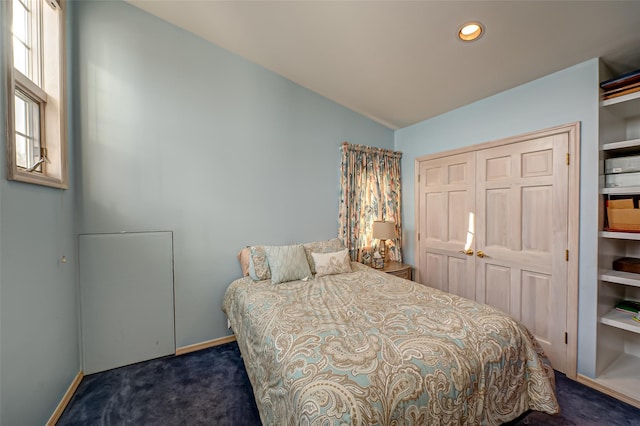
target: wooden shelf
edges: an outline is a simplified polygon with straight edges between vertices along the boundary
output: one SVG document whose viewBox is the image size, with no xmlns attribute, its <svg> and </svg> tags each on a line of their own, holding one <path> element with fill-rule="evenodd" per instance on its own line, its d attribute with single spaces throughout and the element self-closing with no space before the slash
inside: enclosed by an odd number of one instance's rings
<svg viewBox="0 0 640 426">
<path fill-rule="evenodd" d="M 624 117 L 631 117 L 640 115 L 640 91 L 626 95 L 601 101 L 600 105 L 615 114 Z"/>
<path fill-rule="evenodd" d="M 608 313 L 601 317 L 600 322 L 607 325 L 635 333 L 640 334 L 640 322 L 633 320 L 633 314 L 625 313 L 614 309 Z"/>
<path fill-rule="evenodd" d="M 640 274 L 620 271 L 614 270 L 602 270 L 599 275 L 599 280 L 606 281 L 612 283 L 627 285 L 633 286 L 640 287 Z"/>
<path fill-rule="evenodd" d="M 617 153 L 637 152 L 640 151 L 640 139 L 635 139 L 631 140 L 627 140 L 603 144 L 601 148 L 604 151 L 613 151 Z"/>
<path fill-rule="evenodd" d="M 624 353 L 609 365 L 594 381 L 598 386 L 597 389 L 623 401 L 640 408 L 640 399 L 638 396 L 638 383 L 640 383 L 640 369 L 637 368 L 640 363 L 640 358 L 627 353 Z"/>
<path fill-rule="evenodd" d="M 617 239 L 628 240 L 640 240 L 640 233 L 625 232 L 607 231 L 601 231 L 599 234 L 600 237 L 605 238 Z"/>
<path fill-rule="evenodd" d="M 601 194 L 618 195 L 633 195 L 640 194 L 640 186 L 631 186 L 629 187 L 620 187 L 602 188 L 600 192 Z"/>
</svg>

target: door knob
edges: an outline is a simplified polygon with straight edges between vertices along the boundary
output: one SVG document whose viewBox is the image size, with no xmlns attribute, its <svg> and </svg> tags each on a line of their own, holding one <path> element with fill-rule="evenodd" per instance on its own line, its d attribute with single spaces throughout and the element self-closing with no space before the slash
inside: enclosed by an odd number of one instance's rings
<svg viewBox="0 0 640 426">
<path fill-rule="evenodd" d="M 479 250 L 476 255 L 481 258 L 488 257 L 482 250 Z"/>
<path fill-rule="evenodd" d="M 459 253 L 461 253 L 465 254 L 469 256 L 472 256 L 474 254 L 473 250 L 469 249 L 465 250 L 460 250 Z"/>
</svg>

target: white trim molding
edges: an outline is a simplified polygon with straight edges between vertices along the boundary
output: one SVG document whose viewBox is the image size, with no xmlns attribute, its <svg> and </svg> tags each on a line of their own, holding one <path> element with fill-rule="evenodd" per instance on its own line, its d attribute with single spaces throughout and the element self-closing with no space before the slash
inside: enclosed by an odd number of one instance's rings
<svg viewBox="0 0 640 426">
<path fill-rule="evenodd" d="M 77 389 L 81 382 L 84 376 L 83 372 L 84 371 L 80 370 L 73 380 L 71 384 L 65 393 L 62 399 L 49 419 L 46 424 L 46 426 L 55 426 L 66 408 Z"/>
</svg>

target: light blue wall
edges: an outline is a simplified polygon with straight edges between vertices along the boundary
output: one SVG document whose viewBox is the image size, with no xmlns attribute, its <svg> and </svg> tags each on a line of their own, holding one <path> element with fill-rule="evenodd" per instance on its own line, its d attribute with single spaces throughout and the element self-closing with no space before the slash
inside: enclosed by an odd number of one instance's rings
<svg viewBox="0 0 640 426">
<path fill-rule="evenodd" d="M 77 78 L 74 93 L 77 102 L 78 160 L 78 232 L 85 233 L 157 230 L 174 230 L 176 334 L 178 348 L 229 334 L 221 307 L 223 295 L 230 282 L 241 274 L 235 254 L 247 244 L 280 244 L 327 239 L 337 236 L 339 181 L 339 145 L 344 141 L 392 149 L 394 132 L 237 56 L 122 2 L 77 2 L 76 66 Z"/>
<path fill-rule="evenodd" d="M 2 147 L 0 151 L 0 305 L 0 425 L 41 425 L 46 423 L 80 368 L 77 307 L 77 290 L 74 221 L 74 179 L 69 180 L 71 189 L 65 191 L 34 185 L 7 181 L 5 168 L 6 118 L 7 94 L 4 77 L 4 55 L 0 55 L 0 69 L 3 73 L 0 88 L 0 140 Z M 8 28 L 3 21 L 0 39 L 1 44 Z M 63 264 L 58 261 L 65 255 L 68 263 Z"/>
<path fill-rule="evenodd" d="M 403 152 L 402 167 L 404 231 L 404 252 L 406 260 L 411 263 L 415 260 L 414 163 L 416 157 L 503 138 L 577 121 L 581 121 L 580 254 L 578 372 L 593 377 L 595 373 L 596 297 L 598 182 L 598 59 L 593 59 L 556 73 L 395 132 L 395 149 Z"/>
</svg>

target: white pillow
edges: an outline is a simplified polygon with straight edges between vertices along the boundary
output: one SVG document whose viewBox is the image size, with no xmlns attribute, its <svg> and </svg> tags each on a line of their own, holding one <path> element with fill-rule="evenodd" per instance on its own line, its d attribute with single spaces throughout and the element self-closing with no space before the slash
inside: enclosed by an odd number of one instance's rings
<svg viewBox="0 0 640 426">
<path fill-rule="evenodd" d="M 350 259 L 348 249 L 345 249 L 340 251 L 329 253 L 311 253 L 311 255 L 315 264 L 316 276 L 318 277 L 335 274 L 347 273 L 352 271 L 350 263 Z"/>
</svg>

